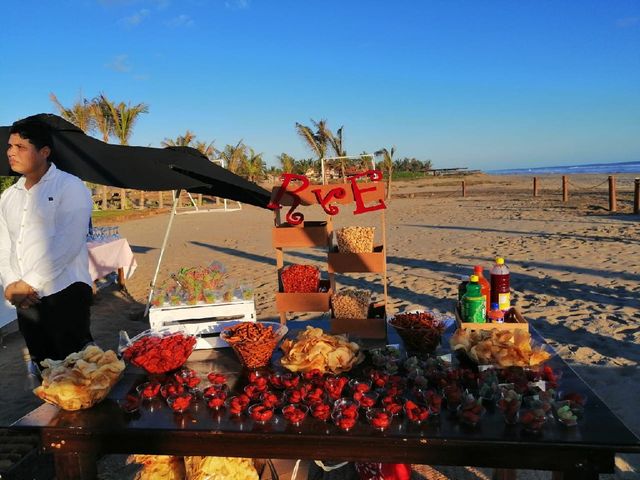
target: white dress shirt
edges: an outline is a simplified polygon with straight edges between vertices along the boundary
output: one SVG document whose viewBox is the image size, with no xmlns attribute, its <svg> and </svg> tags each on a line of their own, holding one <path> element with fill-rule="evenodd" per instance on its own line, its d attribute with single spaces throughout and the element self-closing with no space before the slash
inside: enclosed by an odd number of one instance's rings
<svg viewBox="0 0 640 480">
<path fill-rule="evenodd" d="M 21 177 L 16 183 L 3 192 L 0 198 L 0 281 L 4 286 L 21 279 L 35 289 L 41 297 L 57 293 L 75 282 L 92 283 L 88 268 L 88 252 L 86 244 L 86 237 L 93 204 L 89 191 L 80 179 L 56 168 L 52 163 L 44 176 L 27 191 L 25 187 L 25 177 Z"/>
</svg>

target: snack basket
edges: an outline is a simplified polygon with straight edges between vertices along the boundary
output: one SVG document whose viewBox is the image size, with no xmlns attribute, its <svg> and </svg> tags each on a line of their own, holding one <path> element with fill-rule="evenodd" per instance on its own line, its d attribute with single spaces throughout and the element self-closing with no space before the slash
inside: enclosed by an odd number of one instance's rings
<svg viewBox="0 0 640 480">
<path fill-rule="evenodd" d="M 158 330 L 146 330 L 130 339 L 125 331 L 121 331 L 118 350 L 123 359 L 144 370 L 151 374 L 163 374 L 177 369 L 183 366 L 193 351 L 196 341 L 196 337 L 187 333 L 182 329 L 166 328 Z M 171 352 L 170 356 L 162 353 L 168 350 Z"/>
</svg>

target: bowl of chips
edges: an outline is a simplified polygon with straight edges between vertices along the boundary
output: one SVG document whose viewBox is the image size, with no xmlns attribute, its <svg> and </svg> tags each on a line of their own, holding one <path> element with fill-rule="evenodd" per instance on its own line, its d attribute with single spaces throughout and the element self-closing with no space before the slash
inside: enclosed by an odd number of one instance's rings
<svg viewBox="0 0 640 480">
<path fill-rule="evenodd" d="M 243 366 L 248 369 L 254 369 L 264 367 L 270 363 L 272 355 L 279 343 L 288 331 L 288 327 L 275 322 L 238 322 L 240 323 L 224 328 L 220 334 L 220 338 L 228 343 L 232 348 Z"/>
<path fill-rule="evenodd" d="M 315 369 L 323 373 L 328 372 L 336 374 L 348 371 L 363 360 L 364 356 L 357 343 L 349 342 L 345 335 L 328 335 L 321 329 L 307 326 L 305 330 L 301 331 L 295 340 L 287 339 L 282 343 L 283 356 L 281 360 L 282 366 L 293 372 L 307 372 Z"/>
<path fill-rule="evenodd" d="M 494 365 L 502 368 L 509 367 L 529 367 L 539 365 L 549 359 L 553 355 L 549 347 L 543 344 L 535 344 L 532 340 L 529 332 L 521 329 L 507 330 L 475 330 L 459 329 L 451 336 L 450 343 L 452 350 L 464 353 L 470 360 L 479 365 Z"/>
<path fill-rule="evenodd" d="M 435 351 L 440 344 L 445 327 L 445 319 L 443 315 L 438 312 L 432 311 L 414 311 L 398 314 L 388 318 L 388 324 L 393 327 L 401 338 L 407 351 L 418 353 L 431 353 Z"/>
<path fill-rule="evenodd" d="M 41 363 L 45 368 L 42 372 L 42 384 L 34 390 L 34 394 L 47 402 L 57 406 L 64 410 L 72 411 L 89 408 L 103 400 L 120 378 L 125 368 L 124 362 L 119 360 L 115 352 L 111 350 L 103 351 L 99 346 L 91 345 L 79 352 L 70 354 L 63 360 L 56 360 L 46 359 Z"/>
</svg>

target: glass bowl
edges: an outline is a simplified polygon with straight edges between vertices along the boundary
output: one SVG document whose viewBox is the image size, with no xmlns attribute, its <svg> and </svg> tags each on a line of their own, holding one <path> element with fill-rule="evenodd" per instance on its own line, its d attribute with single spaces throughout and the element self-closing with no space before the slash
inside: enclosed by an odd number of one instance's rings
<svg viewBox="0 0 640 480">
<path fill-rule="evenodd" d="M 355 415 L 348 414 L 340 411 L 334 411 L 331 416 L 336 426 L 341 430 L 346 432 L 352 429 L 357 423 L 358 415 L 357 410 Z"/>
<path fill-rule="evenodd" d="M 393 415 L 388 412 L 383 408 L 369 408 L 366 413 L 366 417 L 369 423 L 373 428 L 377 430 L 382 431 L 386 430 L 390 425 L 393 419 Z"/>
<path fill-rule="evenodd" d="M 264 424 L 272 420 L 274 413 L 274 409 L 261 404 L 255 404 L 249 407 L 248 412 L 253 421 L 260 424 Z"/>
<path fill-rule="evenodd" d="M 389 317 L 387 321 L 390 326 L 396 331 L 401 338 L 407 351 L 424 354 L 432 353 L 437 349 L 441 342 L 445 327 L 445 318 L 440 312 L 428 311 L 417 311 L 407 312 Z"/>
<path fill-rule="evenodd" d="M 150 374 L 164 374 L 182 367 L 192 353 L 196 343 L 196 337 L 181 331 L 165 330 L 147 330 L 131 339 L 126 337 L 125 344 L 120 346 L 119 350 L 124 360 L 143 369 Z"/>
<path fill-rule="evenodd" d="M 309 409 L 306 405 L 300 404 L 286 404 L 282 409 L 282 413 L 284 418 L 291 424 L 295 426 L 299 426 L 303 422 L 306 417 L 308 413 Z"/>
<path fill-rule="evenodd" d="M 254 369 L 264 367 L 269 365 L 273 353 L 279 343 L 288 331 L 288 326 L 275 322 L 241 322 L 238 324 L 224 328 L 220 334 L 220 338 L 228 343 L 234 351 L 240 362 L 246 369 Z M 272 333 L 269 335 L 263 335 L 241 336 L 236 328 L 241 328 L 237 325 L 246 325 L 247 330 L 254 326 L 259 325 L 270 328 Z"/>
<path fill-rule="evenodd" d="M 167 403 L 172 410 L 176 413 L 182 413 L 189 409 L 190 406 L 193 399 L 192 395 L 188 393 L 184 393 L 179 395 L 174 395 L 167 397 Z"/>
</svg>

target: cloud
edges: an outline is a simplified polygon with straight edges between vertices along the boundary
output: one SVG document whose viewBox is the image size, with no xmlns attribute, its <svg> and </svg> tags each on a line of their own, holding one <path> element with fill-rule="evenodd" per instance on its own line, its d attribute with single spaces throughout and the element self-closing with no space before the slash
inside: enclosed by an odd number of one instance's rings
<svg viewBox="0 0 640 480">
<path fill-rule="evenodd" d="M 130 16 L 119 19 L 118 23 L 127 27 L 134 27 L 140 24 L 151 12 L 147 9 L 143 9 Z"/>
<path fill-rule="evenodd" d="M 170 27 L 176 28 L 185 27 L 192 27 L 195 23 L 193 19 L 189 15 L 181 14 L 173 18 L 165 23 Z"/>
<path fill-rule="evenodd" d="M 250 0 L 225 0 L 225 7 L 232 9 L 248 9 L 250 5 Z"/>
<path fill-rule="evenodd" d="M 108 68 L 112 70 L 117 72 L 124 73 L 130 72 L 133 68 L 128 60 L 128 55 L 122 54 L 114 57 L 111 62 L 105 65 Z"/>
<path fill-rule="evenodd" d="M 631 28 L 640 25 L 640 17 L 627 17 L 619 19 L 618 19 L 616 23 L 617 27 L 622 28 Z"/>
</svg>

